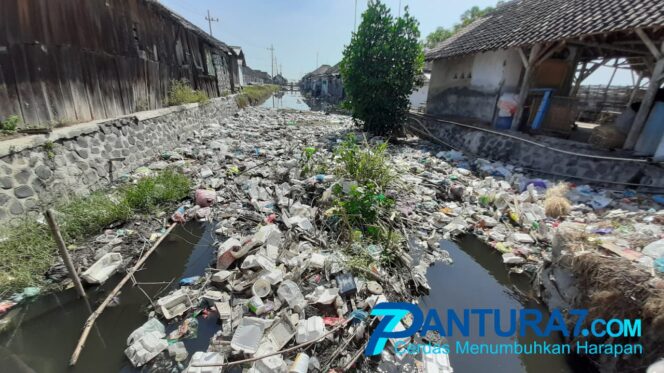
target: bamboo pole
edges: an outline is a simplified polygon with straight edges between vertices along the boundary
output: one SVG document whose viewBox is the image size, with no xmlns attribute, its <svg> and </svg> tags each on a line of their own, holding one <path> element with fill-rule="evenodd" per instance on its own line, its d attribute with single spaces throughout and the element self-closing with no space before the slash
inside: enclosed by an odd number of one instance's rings
<svg viewBox="0 0 664 373">
<path fill-rule="evenodd" d="M 100 305 L 87 319 L 77 345 L 70 359 L 70 367 L 75 365 L 84 346 L 91 329 L 97 319 L 109 304 L 116 293 L 120 291 L 125 284 L 132 278 L 134 274 L 145 262 L 152 253 L 174 228 L 178 224 L 172 223 L 165 233 L 154 244 L 137 262 L 128 272 L 125 277 L 121 280 Z"/>
<path fill-rule="evenodd" d="M 59 253 L 68 271 L 69 276 L 75 284 L 76 291 L 81 298 L 86 298 L 86 294 L 76 270 L 67 250 L 66 245 L 61 234 L 57 223 L 51 209 L 47 209 L 45 213 L 45 217 L 51 230 L 54 239 L 58 248 Z"/>
</svg>

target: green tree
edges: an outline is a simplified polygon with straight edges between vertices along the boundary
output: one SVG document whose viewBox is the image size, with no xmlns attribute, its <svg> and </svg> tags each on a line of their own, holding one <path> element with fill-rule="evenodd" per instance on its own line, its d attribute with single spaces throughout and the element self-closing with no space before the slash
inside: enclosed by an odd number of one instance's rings
<svg viewBox="0 0 664 373">
<path fill-rule="evenodd" d="M 485 16 L 494 11 L 495 7 L 488 6 L 490 7 L 481 8 L 477 6 L 474 6 L 462 13 L 460 18 L 460 22 L 456 23 L 450 30 L 443 27 L 439 27 L 427 36 L 424 42 L 424 45 L 429 48 L 435 47 L 436 45 L 452 36 L 463 28 L 476 20 Z M 500 0 L 497 4 L 499 5 L 504 2 Z"/>
<path fill-rule="evenodd" d="M 447 39 L 452 36 L 454 32 L 450 30 L 443 27 L 438 27 L 435 31 L 427 35 L 425 42 L 425 46 L 429 48 L 433 48 L 435 46 L 439 43 Z"/>
<path fill-rule="evenodd" d="M 417 21 L 409 14 L 407 6 L 403 17 L 394 18 L 387 7 L 378 0 L 371 0 L 367 9 L 362 16 L 362 20 L 357 32 L 353 34 L 351 42 L 345 49 L 340 67 L 347 99 L 345 104 L 351 111 L 354 119 L 362 121 L 364 130 L 387 136 L 397 134 L 401 124 L 405 119 L 409 106 L 409 96 L 416 87 L 420 85 L 424 59 L 422 48 L 418 41 L 420 35 Z"/>
</svg>

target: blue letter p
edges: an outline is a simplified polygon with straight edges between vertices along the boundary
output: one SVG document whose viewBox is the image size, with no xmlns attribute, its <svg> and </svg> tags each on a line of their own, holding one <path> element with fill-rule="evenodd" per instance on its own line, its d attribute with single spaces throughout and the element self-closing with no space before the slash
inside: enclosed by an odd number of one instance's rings
<svg viewBox="0 0 664 373">
<path fill-rule="evenodd" d="M 384 316 L 371 335 L 365 352 L 365 356 L 373 356 L 381 353 L 384 348 L 386 343 L 389 338 L 403 338 L 412 336 L 420 327 L 423 320 L 423 316 L 421 310 L 415 305 L 410 303 L 400 302 L 393 303 L 386 302 L 375 305 L 370 314 L 377 316 Z M 399 323 L 409 312 L 413 315 L 413 321 L 410 327 L 400 331 L 394 331 L 394 329 Z"/>
</svg>

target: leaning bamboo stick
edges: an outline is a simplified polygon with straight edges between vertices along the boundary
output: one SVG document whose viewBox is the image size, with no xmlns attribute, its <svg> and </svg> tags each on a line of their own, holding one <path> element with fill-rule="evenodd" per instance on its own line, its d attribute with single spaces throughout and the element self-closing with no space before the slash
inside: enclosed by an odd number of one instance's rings
<svg viewBox="0 0 664 373">
<path fill-rule="evenodd" d="M 116 293 L 120 291 L 123 287 L 140 267 L 144 264 L 147 259 L 151 254 L 176 226 L 176 223 L 172 223 L 166 231 L 155 243 L 137 262 L 127 273 L 125 277 L 120 281 L 107 297 L 93 313 L 89 316 L 84 325 L 84 328 L 80 337 L 77 345 L 70 359 L 70 367 L 75 365 L 84 346 L 91 329 L 96 320 L 109 304 Z"/>
</svg>

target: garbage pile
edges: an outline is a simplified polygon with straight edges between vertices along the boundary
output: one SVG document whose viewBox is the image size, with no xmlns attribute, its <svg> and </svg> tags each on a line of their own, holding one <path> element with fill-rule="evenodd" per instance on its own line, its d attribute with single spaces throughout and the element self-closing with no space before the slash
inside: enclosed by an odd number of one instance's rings
<svg viewBox="0 0 664 373">
<path fill-rule="evenodd" d="M 335 150 L 352 127 L 349 117 L 252 108 L 222 122 L 210 124 L 187 143 L 150 165 L 148 169 L 178 166 L 197 180 L 194 201 L 174 211 L 171 220 L 181 223 L 192 219 L 216 222 L 216 259 L 204 274 L 180 280 L 180 288 L 155 301 L 148 321 L 128 338 L 126 355 L 135 366 L 169 371 L 216 372 L 235 366 L 254 372 L 281 371 L 295 372 L 344 370 L 356 367 L 376 319 L 370 316 L 371 307 L 386 301 L 416 302 L 420 291 L 427 290 L 426 269 L 436 261 L 452 263 L 448 253 L 438 248 L 438 241 L 472 233 L 497 250 L 512 273 L 536 273 L 561 249 L 621 257 L 656 274 L 663 269 L 662 226 L 664 219 L 660 199 L 629 190 L 619 192 L 529 177 L 524 171 L 511 165 L 470 158 L 457 151 L 440 151 L 428 143 L 411 137 L 387 150 L 396 178 L 390 187 L 372 194 L 334 172 Z M 328 201 L 338 195 L 360 197 L 358 208 L 365 202 L 392 201 L 395 207 L 388 220 L 389 232 L 401 237 L 398 245 L 368 243 L 364 238 L 369 232 L 350 229 L 350 236 L 363 236 L 356 240 L 338 229 L 345 221 L 333 218 L 340 207 Z M 205 351 L 189 351 L 183 341 L 196 337 L 199 319 L 215 317 L 220 325 Z M 449 361 L 424 358 L 416 363 L 426 371 L 450 371 Z M 398 357 L 384 351 L 381 361 L 401 365 Z M 381 138 L 368 138 L 370 144 L 381 143 Z M 392 266 L 381 260 L 392 254 Z"/>
<path fill-rule="evenodd" d="M 476 235 L 501 253 L 504 262 L 515 272 L 535 272 L 543 262 L 551 260 L 556 234 L 561 223 L 574 225 L 580 234 L 576 238 L 577 252 L 596 251 L 604 255 L 618 255 L 649 271 L 664 272 L 664 231 L 661 227 L 664 223 L 664 201 L 661 196 L 639 193 L 634 190 L 615 191 L 530 177 L 520 168 L 498 162 L 470 158 L 455 150 L 438 152 L 414 139 L 412 145 L 398 148 L 393 161 L 409 174 L 401 178 L 416 191 L 399 201 L 401 211 L 416 220 L 423 215 L 446 238 L 468 233 Z"/>
<path fill-rule="evenodd" d="M 324 203 L 334 189 L 350 185 L 331 172 L 325 173 L 324 166 L 333 156 L 333 149 L 352 125 L 348 117 L 315 113 L 302 113 L 251 108 L 221 123 L 210 124 L 186 144 L 166 154 L 157 162 L 159 167 L 179 166 L 196 180 L 195 200 L 176 209 L 170 219 L 178 223 L 194 220 L 215 222 L 217 238 L 215 260 L 204 274 L 179 280 L 179 287 L 161 298 L 153 300 L 148 321 L 129 336 L 125 353 L 133 365 L 159 371 L 216 372 L 235 366 L 254 372 L 286 372 L 343 371 L 356 366 L 368 340 L 369 330 L 379 321 L 369 314 L 374 305 L 388 301 L 414 301 L 420 290 L 427 290 L 426 269 L 434 261 L 451 259 L 444 251 L 438 250 L 434 232 L 408 226 L 408 247 L 396 249 L 400 267 L 385 266 L 378 260 L 365 267 L 354 262 L 352 252 L 360 251 L 363 256 L 378 258 L 386 249 L 378 245 L 365 245 L 361 240 L 350 245 L 330 224 L 329 206 Z M 183 341 L 198 337 L 197 331 L 200 318 L 216 318 L 219 327 L 204 351 L 189 351 Z M 428 360 L 425 364 L 436 366 L 449 365 L 449 361 Z"/>
</svg>

